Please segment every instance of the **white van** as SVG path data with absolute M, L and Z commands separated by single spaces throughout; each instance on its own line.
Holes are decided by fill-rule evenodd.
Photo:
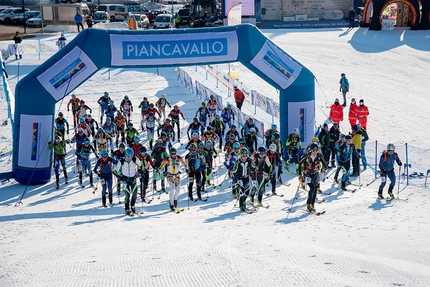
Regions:
M 115 14 L 116 6 L 123 6 L 120 4 L 100 4 L 98 7 L 98 11 L 103 11 L 108 13 L 111 22 L 115 21 Z
M 137 14 L 142 14 L 149 13 L 149 10 L 142 6 L 138 5 L 131 5 L 133 6 L 127 5 L 118 5 L 115 9 L 115 15 L 114 13 L 115 21 L 124 21 L 130 13 Z

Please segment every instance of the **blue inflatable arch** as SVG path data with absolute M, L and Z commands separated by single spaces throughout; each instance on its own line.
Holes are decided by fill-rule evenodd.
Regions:
M 47 142 L 52 139 L 55 114 L 55 104 L 88 79 L 101 68 L 112 67 L 139 68 L 162 66 L 181 66 L 235 62 L 240 62 L 249 69 L 280 91 L 280 130 L 283 144 L 292 128 L 299 127 L 303 141 L 308 143 L 313 136 L 315 112 L 314 76 L 311 72 L 291 57 L 261 33 L 259 29 L 249 23 L 236 26 L 195 29 L 125 31 L 111 30 L 87 29 L 83 31 L 69 44 L 24 78 L 17 84 L 15 93 L 16 101 L 14 118 L 13 153 L 13 177 L 22 184 L 42 184 L 50 181 L 52 168 L 52 152 L 47 150 Z

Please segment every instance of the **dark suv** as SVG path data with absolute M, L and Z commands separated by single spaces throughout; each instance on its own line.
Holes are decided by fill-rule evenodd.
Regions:
M 178 11 L 178 14 L 181 18 L 181 24 L 188 23 L 189 23 L 190 13 L 190 9 L 188 8 L 183 8 Z

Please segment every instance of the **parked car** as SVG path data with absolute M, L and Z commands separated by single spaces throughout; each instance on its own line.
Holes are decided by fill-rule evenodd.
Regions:
M 110 20 L 109 13 L 108 13 L 105 11 L 96 11 L 92 16 L 93 22 L 94 24 L 101 23 L 105 23 L 110 22 Z
M 115 21 L 122 21 L 131 13 L 135 14 L 140 13 L 138 14 L 145 13 L 149 13 L 149 11 L 144 7 L 140 5 L 136 5 L 130 6 L 122 5 L 124 6 L 117 6 L 115 10 Z
M 128 24 L 128 19 L 130 18 L 134 18 L 137 22 L 138 27 L 142 28 L 149 29 L 150 25 L 149 21 L 146 15 L 144 14 L 139 14 L 131 13 L 126 17 L 127 18 L 123 21 Z
M 11 23 L 11 19 L 17 15 L 17 14 L 22 13 L 25 11 L 30 11 L 30 9 L 26 8 L 24 10 L 21 8 L 7 8 L 0 13 L 0 23 L 10 24 Z
M 181 18 L 181 24 L 185 23 L 189 23 L 190 13 L 190 8 L 183 8 L 178 11 L 178 14 Z
M 153 10 L 148 14 L 148 18 L 151 24 L 152 23 L 153 23 L 158 15 L 163 14 L 168 14 L 170 15 L 169 11 L 165 10 Z
M 27 12 L 18 14 L 10 20 L 13 25 L 22 25 L 27 19 L 36 17 L 42 13 L 39 11 L 29 11 Z
M 154 25 L 154 29 L 166 29 L 164 28 L 170 29 L 174 27 L 173 19 L 173 15 L 169 14 L 160 14 L 155 18 Z
M 26 21 L 26 25 L 30 27 L 37 27 L 41 28 L 42 26 L 42 21 L 41 14 L 39 14 L 39 16 L 32 18 L 27 19 Z
M 98 12 L 98 8 L 97 4 L 89 2 L 86 3 L 89 9 L 91 14 L 94 14 L 97 10 Z
M 113 22 L 115 21 L 115 14 L 116 6 L 121 6 L 121 4 L 102 4 L 98 6 L 98 11 L 103 11 L 108 13 L 109 15 L 110 21 Z

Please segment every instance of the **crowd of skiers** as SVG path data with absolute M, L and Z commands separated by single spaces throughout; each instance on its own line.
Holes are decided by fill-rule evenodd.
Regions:
M 83 187 L 83 175 L 88 173 L 90 186 L 95 188 L 93 173 L 99 177 L 102 188 L 102 205 L 113 204 L 113 191 L 115 187 L 119 197 L 122 191 L 125 196 L 125 211 L 129 216 L 136 213 L 136 200 L 139 193 L 142 202 L 149 202 L 146 196 L 150 183 L 150 171 L 152 171 L 152 189 L 157 192 L 157 181 L 161 182 L 159 192 L 166 192 L 165 180 L 170 185 L 169 206 L 172 211 L 178 211 L 178 198 L 180 191 L 182 177 L 188 177 L 188 199 L 194 200 L 193 188 L 195 183 L 197 200 L 202 200 L 202 194 L 207 186 L 213 186 L 213 171 L 221 150 L 225 155 L 224 165 L 228 171 L 226 175 L 231 179 L 231 193 L 239 202 L 239 209 L 244 212 L 249 212 L 246 203 L 248 196 L 250 205 L 263 206 L 262 199 L 267 185 L 271 185 L 271 195 L 276 195 L 276 183 L 282 184 L 283 162 L 286 170 L 290 172 L 290 165 L 295 164 L 295 170 L 303 187 L 309 186 L 307 208 L 311 212 L 315 212 L 314 204 L 319 187 L 320 173 L 324 174 L 330 168 L 336 168 L 334 179 L 337 183 L 341 171 L 341 186 L 344 190 L 349 182 L 351 158 L 353 170 L 351 176 L 358 176 L 360 171 L 360 157 L 365 169 L 366 167 L 364 146 L 369 137 L 358 116 L 355 121 L 351 118 L 352 133 L 341 136 L 338 122 L 334 121 L 330 130 L 326 123 L 315 139 L 303 149 L 299 129 L 295 128 L 288 138 L 284 149 L 277 126 L 273 124 L 270 129 L 264 132 L 264 145 L 259 145 L 257 137 L 258 129 L 254 123 L 253 118 L 249 117 L 244 125 L 238 128 L 234 123 L 236 116 L 230 104 L 221 110 L 213 95 L 207 102 L 203 102 L 186 130 L 188 141 L 184 146 L 188 153 L 182 158 L 172 144 L 181 139 L 181 119 L 185 120 L 184 115 L 177 105 L 172 106 L 164 94 L 153 104 L 145 96 L 138 107 L 140 111 L 140 124 L 135 126 L 132 122 L 133 105 L 126 94 L 117 108 L 107 92 L 97 101 L 101 110 L 99 122 L 92 117 L 92 109 L 73 94 L 66 107 L 73 117 L 73 134 L 69 141 L 65 136 L 71 134 L 69 124 L 61 111 L 55 121 L 55 140 L 47 146 L 54 151 L 54 167 L 57 188 L 59 188 L 61 169 L 67 184 L 68 180 L 65 163 L 66 147 L 69 143 L 76 156 L 76 163 L 80 185 Z M 390 197 L 395 181 L 392 165 L 394 160 L 401 164 L 391 144 L 380 163 L 381 172 L 392 181 L 389 190 Z M 148 147 L 144 146 L 139 136 L 142 131 L 146 133 Z M 172 109 L 166 116 L 166 106 Z M 94 166 L 92 164 L 92 155 L 96 158 Z M 385 181 L 380 187 L 381 196 Z M 356 104 L 353 98 L 351 105 Z

